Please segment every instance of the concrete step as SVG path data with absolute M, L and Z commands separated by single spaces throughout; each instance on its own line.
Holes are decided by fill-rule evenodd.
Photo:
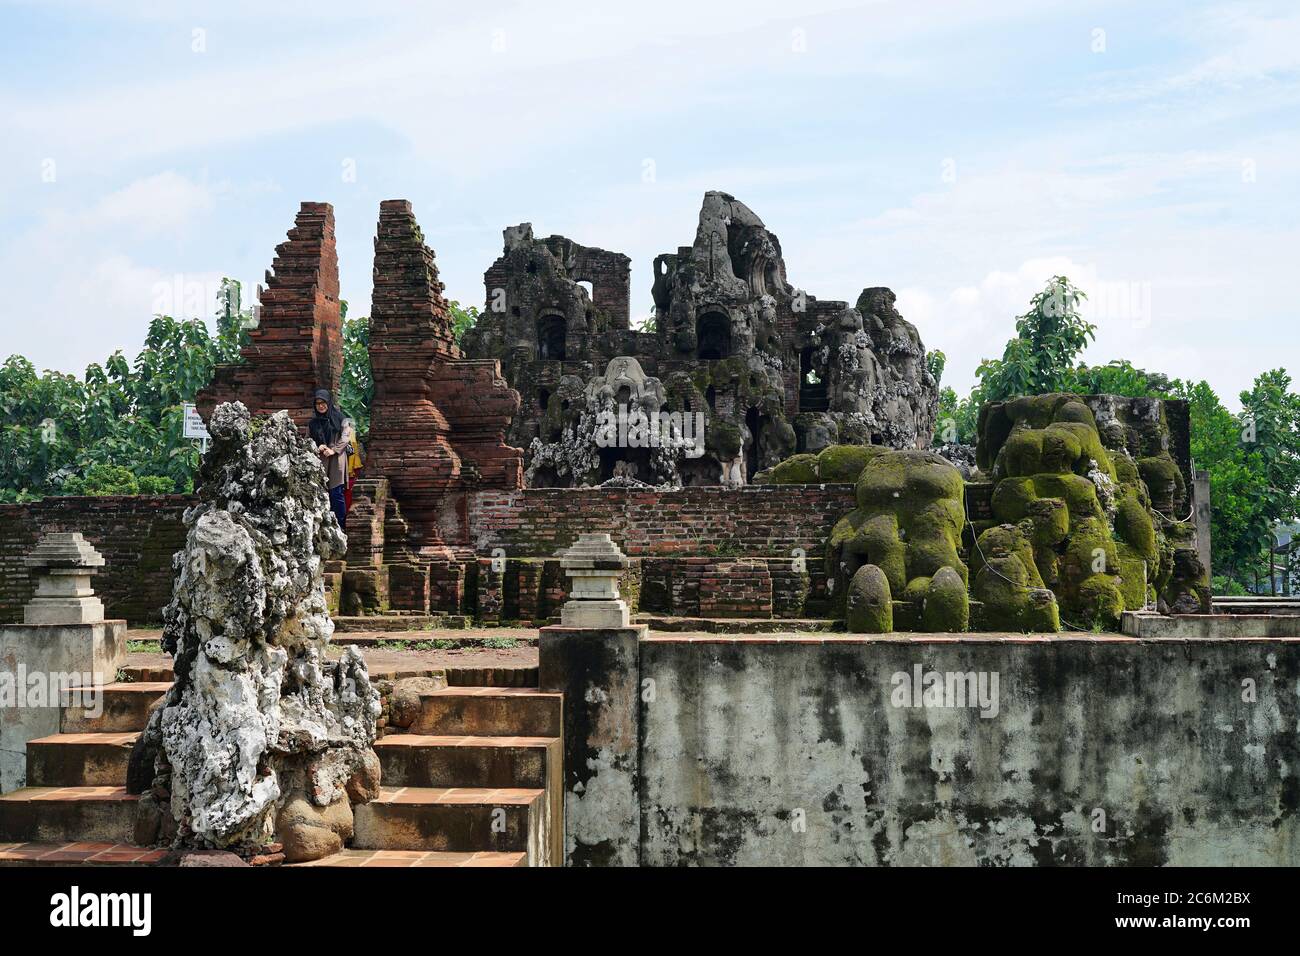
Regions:
M 378 850 L 347 849 L 319 860 L 288 865 L 292 867 L 363 867 L 367 868 L 408 867 L 424 868 L 437 867 L 524 867 L 528 865 L 527 854 L 523 852 L 451 852 L 408 850 Z
M 449 788 L 383 787 L 377 799 L 354 808 L 355 831 L 352 848 L 378 850 L 427 850 L 457 852 L 526 852 L 530 866 L 551 865 L 545 791 L 538 788 Z
M 452 736 L 393 734 L 378 740 L 374 747 L 382 766 L 382 781 L 386 786 L 411 787 L 547 788 L 549 782 L 558 785 L 562 752 L 560 738 L 488 736 Z
M 562 733 L 562 694 L 542 692 L 532 688 L 449 687 L 421 695 L 422 711 L 408 730 L 413 734 L 444 736 L 505 736 L 560 737 Z
M 72 787 L 28 787 L 0 796 L 0 842 L 73 843 L 78 842 L 128 843 L 133 835 L 138 796 L 126 794 L 125 787 L 97 786 Z
M 127 765 L 139 732 L 113 733 L 63 733 L 29 741 L 27 747 L 27 782 L 29 786 L 40 787 L 120 786 L 126 783 Z
M 35 866 L 142 866 L 157 864 L 166 854 L 167 849 L 155 849 L 110 842 L 80 842 L 76 843 L 0 843 L 0 867 Z
M 60 728 L 65 733 L 127 732 L 144 730 L 150 710 L 165 694 L 170 685 L 167 681 L 116 683 L 103 686 L 100 691 L 102 698 L 97 713 L 81 704 L 63 709 Z M 89 698 L 77 695 L 72 700 L 84 701 Z

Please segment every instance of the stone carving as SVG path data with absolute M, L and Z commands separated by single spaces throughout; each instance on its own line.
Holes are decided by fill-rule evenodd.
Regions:
M 183 846 L 251 851 L 277 838 L 289 861 L 315 858 L 339 849 L 351 831 L 351 800 L 375 794 L 379 767 L 372 748 L 381 704 L 359 653 L 351 646 L 336 660 L 327 655 L 333 626 L 326 608 L 322 562 L 342 555 L 347 543 L 329 511 L 319 460 L 286 412 L 255 420 L 241 403 L 219 405 L 208 424 L 213 444 L 201 467 L 200 503 L 186 514 L 187 544 L 177 557 L 173 600 L 164 612 L 163 649 L 174 655 L 175 682 L 152 717 L 132 756 L 129 787 L 143 792 L 140 838 Z
M 937 406 L 937 387 L 926 366 L 924 349 L 916 332 L 895 310 L 893 292 L 879 287 L 864 290 L 853 308 L 845 302 L 822 302 L 788 284 L 779 241 L 746 206 L 723 192 L 706 193 L 693 245 L 655 259 L 652 292 L 655 308 L 653 332 L 629 329 L 627 258 L 556 236 L 536 240 L 528 223 L 505 230 L 505 252 L 485 274 L 487 306 L 476 327 L 464 337 L 467 354 L 500 359 L 508 381 L 521 393 L 521 412 L 509 430 L 511 441 L 527 447 L 527 476 L 531 486 L 593 485 L 635 469 L 636 477 L 663 485 L 741 484 L 799 451 L 815 453 L 835 443 L 920 447 L 928 446 Z M 601 369 L 625 356 L 662 388 L 661 411 L 705 415 L 704 452 L 696 457 L 666 454 L 651 468 L 643 449 L 594 450 L 589 392 L 603 388 Z
M 78 533 L 50 533 L 42 537 L 35 548 L 23 561 L 37 578 L 35 597 L 24 608 L 24 623 L 32 625 L 70 625 L 103 623 L 105 609 L 91 587 L 91 576 L 105 564 L 104 558 Z

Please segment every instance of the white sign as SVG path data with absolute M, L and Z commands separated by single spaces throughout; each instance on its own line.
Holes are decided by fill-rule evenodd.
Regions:
M 206 441 L 210 438 L 207 428 L 195 405 L 186 403 L 183 407 L 184 418 L 183 437 L 187 439 L 200 439 Z

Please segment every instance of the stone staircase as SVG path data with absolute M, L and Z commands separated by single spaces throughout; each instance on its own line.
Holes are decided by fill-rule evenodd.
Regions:
M 537 691 L 535 670 L 523 676 L 535 686 L 451 686 L 420 695 L 421 710 L 407 733 L 392 733 L 375 742 L 382 768 L 382 791 L 377 800 L 355 808 L 355 835 L 348 850 L 305 866 L 561 866 L 563 842 L 562 752 L 561 735 L 562 695 Z M 28 743 L 26 787 L 0 797 L 0 865 L 40 864 L 141 865 L 157 862 L 166 851 L 133 846 L 137 798 L 125 792 L 126 769 L 132 747 L 152 708 L 170 686 L 170 672 L 127 667 L 129 681 L 104 687 L 102 713 L 93 717 L 82 708 L 64 708 L 60 733 Z M 521 678 L 479 669 L 467 677 L 517 681 Z

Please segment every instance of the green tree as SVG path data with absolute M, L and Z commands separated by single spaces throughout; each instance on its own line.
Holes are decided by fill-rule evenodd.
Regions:
M 344 322 L 343 327 L 343 346 L 344 360 L 338 400 L 339 406 L 356 424 L 358 437 L 363 441 L 367 438 L 370 426 L 370 410 L 374 387 L 369 354 L 369 318 L 346 319 L 346 303 L 343 303 Z
M 1083 319 L 1078 306 L 1087 296 L 1063 276 L 1055 276 L 1032 298 L 1029 311 L 1016 318 L 1016 336 L 1008 341 L 1001 359 L 984 360 L 977 369 L 981 402 L 996 401 L 1017 396 L 1039 394 L 1064 390 L 1078 355 L 1095 336 L 1095 326 Z
M 1213 568 L 1216 590 L 1234 593 L 1266 570 L 1275 527 L 1300 519 L 1300 396 L 1291 391 L 1291 379 L 1284 370 L 1276 369 L 1257 376 L 1251 389 L 1240 394 L 1242 413 L 1234 415 L 1223 405 L 1208 383 L 1172 382 L 1171 393 L 1188 401 L 1191 453 L 1199 468 L 1208 471 L 1211 485 Z
M 0 408 L 4 422 L 0 437 L 0 500 L 15 501 L 66 493 L 117 493 L 103 489 L 131 489 L 119 468 L 135 477 L 134 489 L 155 494 L 166 488 L 191 489 L 199 458 L 195 444 L 183 438 L 183 403 L 191 401 L 210 380 L 217 364 L 237 359 L 253 316 L 239 306 L 239 283 L 224 279 L 219 297 L 215 336 L 203 322 L 155 316 L 149 324 L 143 347 L 132 364 L 118 351 L 101 364 L 91 364 L 82 379 L 49 370 L 40 375 L 26 358 L 11 355 L 0 368 Z

